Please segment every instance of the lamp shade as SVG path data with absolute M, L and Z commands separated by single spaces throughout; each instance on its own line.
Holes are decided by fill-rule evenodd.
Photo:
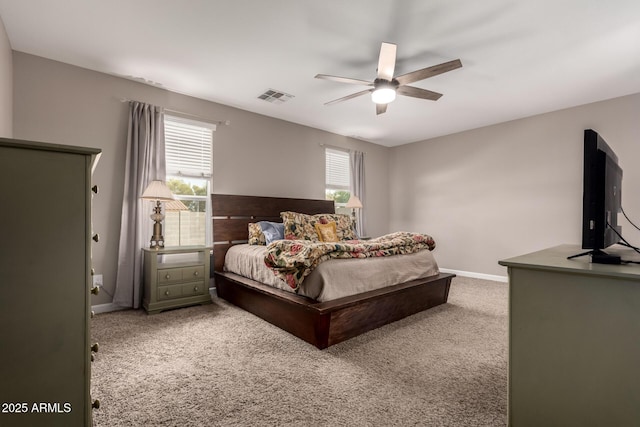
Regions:
M 151 200 L 163 200 L 167 201 L 170 200 L 174 200 L 174 196 L 170 190 L 163 181 L 155 180 L 151 181 L 143 193 L 141 197 L 142 199 Z
M 360 200 L 357 196 L 353 195 L 351 195 L 345 207 L 348 208 L 362 208 L 363 206 Z
M 180 200 L 173 200 L 171 201 L 167 201 L 165 204 L 165 211 L 187 211 L 190 209 Z

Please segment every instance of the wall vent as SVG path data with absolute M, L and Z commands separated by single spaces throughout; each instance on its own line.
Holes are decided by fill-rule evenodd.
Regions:
M 281 104 L 295 97 L 293 95 L 289 94 L 279 91 L 272 89 L 268 89 L 262 94 L 258 96 L 258 98 L 271 103 L 277 104 Z

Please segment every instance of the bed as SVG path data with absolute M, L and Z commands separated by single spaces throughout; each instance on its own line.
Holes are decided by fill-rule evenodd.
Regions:
M 441 273 L 383 288 L 321 302 L 308 297 L 277 288 L 225 270 L 224 265 L 226 253 L 232 246 L 247 243 L 249 223 L 261 221 L 280 221 L 280 212 L 291 211 L 310 215 L 334 212 L 334 201 L 290 198 L 211 194 L 214 238 L 213 255 L 213 266 L 216 291 L 218 296 L 317 347 L 323 349 L 394 321 L 447 302 L 450 284 L 454 275 Z

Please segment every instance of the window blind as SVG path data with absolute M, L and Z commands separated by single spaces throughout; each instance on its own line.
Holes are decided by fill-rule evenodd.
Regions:
M 212 171 L 212 150 L 214 125 L 196 124 L 188 120 L 171 116 L 165 116 L 165 137 L 166 171 L 167 175 L 176 175 L 188 177 L 201 177 L 210 178 Z
M 350 165 L 349 152 L 345 151 L 328 148 L 326 148 L 326 187 L 333 189 L 350 190 Z

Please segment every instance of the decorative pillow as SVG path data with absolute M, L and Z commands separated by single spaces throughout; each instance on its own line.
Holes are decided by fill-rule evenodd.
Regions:
M 352 240 L 357 239 L 354 229 L 353 222 L 351 216 L 344 214 L 318 214 L 320 215 L 315 215 L 321 223 L 327 223 L 332 221 L 336 223 L 336 232 L 339 240 Z
M 319 221 L 314 224 L 316 231 L 320 241 L 323 242 L 335 242 L 339 241 L 336 231 L 336 222 L 330 222 L 322 225 Z
M 249 237 L 248 238 L 248 245 L 266 245 L 266 239 L 264 234 L 259 224 L 260 223 L 249 223 L 248 226 Z
M 332 222 L 336 222 L 336 232 L 338 240 L 351 240 L 356 239 L 352 221 L 350 215 L 340 214 L 324 214 L 308 215 L 300 213 L 286 211 L 281 213 L 284 225 L 284 235 L 285 239 L 294 240 L 304 240 L 319 241 L 318 234 L 315 228 L 315 223 L 325 224 Z
M 259 224 L 264 235 L 267 245 L 276 240 L 284 240 L 284 224 L 275 222 L 261 221 L 257 224 Z
M 314 227 L 316 221 L 313 216 L 294 212 L 286 211 L 281 213 L 281 218 L 283 219 L 284 229 L 284 238 L 290 240 L 304 240 L 319 241 L 317 232 Z

